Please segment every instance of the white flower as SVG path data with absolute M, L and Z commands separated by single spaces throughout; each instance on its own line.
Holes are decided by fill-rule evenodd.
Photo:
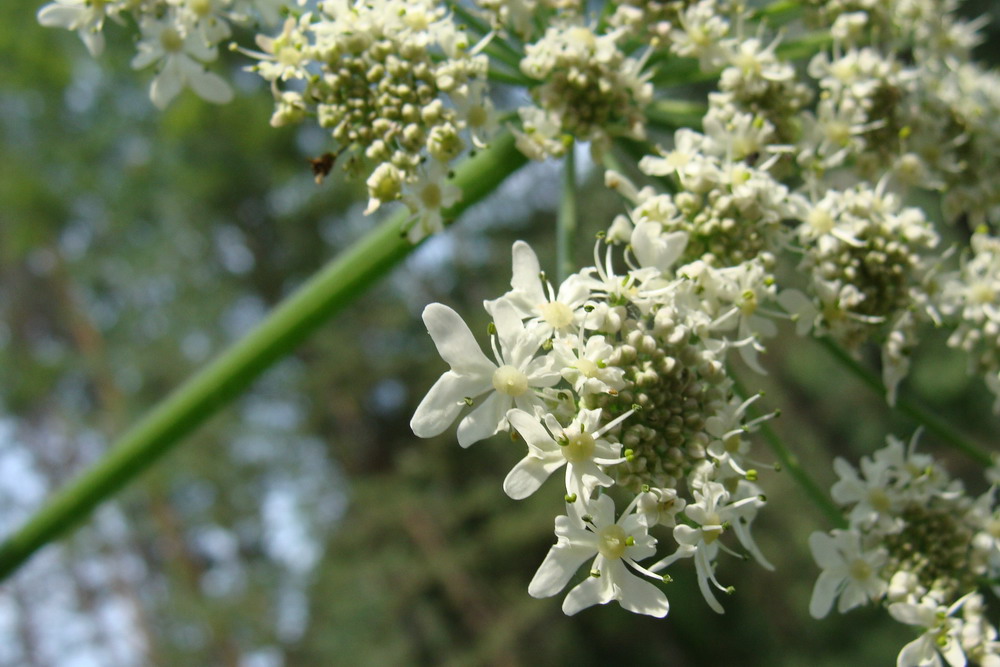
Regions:
M 512 247 L 512 269 L 511 290 L 498 299 L 484 302 L 485 309 L 491 313 L 498 302 L 505 301 L 515 308 L 522 319 L 528 319 L 528 328 L 538 328 L 547 338 L 556 333 L 565 333 L 575 325 L 579 325 L 584 317 L 583 307 L 590 296 L 590 292 L 583 278 L 577 274 L 571 275 L 561 284 L 557 293 L 548 281 L 544 279 L 537 256 L 529 244 L 517 240 Z
M 912 603 L 900 602 L 889 605 L 889 614 L 900 623 L 926 628 L 921 636 L 904 646 L 897 658 L 897 667 L 943 667 L 945 661 L 952 667 L 965 667 L 966 657 L 961 646 L 962 620 L 954 617 L 955 612 L 970 598 L 970 594 L 963 597 L 948 607 L 939 604 L 930 597 L 925 597 L 921 603 Z
M 598 429 L 602 410 L 581 410 L 569 427 L 563 428 L 550 413 L 544 416 L 545 429 L 535 416 L 515 408 L 507 413 L 507 418 L 512 427 L 522 436 L 530 451 L 509 473 L 503 483 L 504 491 L 513 499 L 523 499 L 534 493 L 555 470 L 566 464 L 566 488 L 569 502 L 575 502 L 577 497 L 586 503 L 596 486 L 609 487 L 615 482 L 600 467 L 625 462 L 620 455 L 622 445 L 605 440 L 601 436 L 629 415 L 631 411 Z
M 693 492 L 696 502 L 685 507 L 684 513 L 695 525 L 677 525 L 673 531 L 674 539 L 679 543 L 675 553 L 662 559 L 649 568 L 652 572 L 659 571 L 677 560 L 690 557 L 694 559 L 700 589 L 708 605 L 718 613 L 723 613 L 723 609 L 712 593 L 709 582 L 721 591 L 728 592 L 717 580 L 714 573 L 714 562 L 720 548 L 719 539 L 728 528 L 734 526 L 744 518 L 748 511 L 752 514 L 762 502 L 758 497 L 748 497 L 729 504 L 730 496 L 721 483 L 707 482 Z M 760 554 L 753 542 L 750 551 Z
M 676 515 L 686 506 L 686 500 L 679 497 L 675 488 L 650 488 L 649 490 L 639 494 L 638 499 L 637 510 L 641 518 L 645 520 L 647 526 L 663 525 L 669 527 L 677 526 Z
M 86 0 L 58 0 L 44 6 L 38 11 L 37 19 L 43 27 L 59 27 L 76 31 L 92 56 L 97 57 L 103 50 L 105 42 L 102 31 L 103 23 L 110 10 L 116 14 L 121 8 L 115 4 L 108 8 L 109 2 Z
M 662 273 L 667 273 L 673 265 L 682 255 L 688 242 L 688 232 L 679 231 L 664 233 L 662 225 L 655 222 L 638 222 L 631 233 L 630 244 L 631 250 L 642 267 L 652 267 L 657 269 Z
M 809 545 L 814 559 L 823 570 L 814 587 L 809 612 L 815 618 L 823 618 L 829 611 L 835 599 L 839 596 L 838 611 L 843 613 L 854 607 L 880 599 L 886 592 L 888 584 L 878 576 L 889 555 L 883 547 L 866 552 L 862 549 L 859 534 L 854 531 L 835 530 L 830 534 L 816 532 L 809 536 Z
M 656 540 L 648 535 L 644 522 L 628 508 L 616 523 L 614 503 L 609 496 L 601 495 L 588 508 L 590 514 L 581 516 L 575 506 L 567 505 L 567 515 L 556 517 L 555 526 L 557 542 L 550 550 L 529 585 L 529 594 L 536 598 L 549 597 L 561 591 L 584 562 L 596 555 L 588 578 L 568 592 L 562 607 L 565 614 L 572 615 L 587 607 L 616 600 L 625 610 L 663 618 L 669 610 L 669 603 L 663 591 L 633 574 L 627 566 L 654 579 L 661 579 L 639 565 L 635 561 L 654 555 Z
M 604 336 L 595 335 L 587 337 L 586 343 L 581 345 L 576 338 L 557 339 L 553 342 L 552 355 L 556 363 L 561 369 L 562 376 L 573 385 L 574 391 L 580 396 L 605 393 L 615 394 L 625 387 L 624 369 L 616 366 L 609 366 L 606 362 L 614 352 L 614 347 L 607 342 Z
M 182 34 L 172 12 L 159 19 L 145 16 L 140 24 L 143 37 L 137 46 L 138 52 L 131 62 L 133 69 L 140 69 L 158 62 L 160 68 L 151 85 L 150 96 L 154 104 L 162 110 L 187 85 L 205 100 L 221 104 L 229 102 L 233 95 L 232 89 L 221 77 L 206 70 L 203 63 L 215 60 L 217 56 L 216 48 L 207 44 L 197 33 Z
M 448 181 L 446 170 L 441 163 L 434 161 L 431 167 L 419 170 L 417 179 L 414 183 L 405 185 L 402 197 L 404 202 L 416 217 L 408 231 L 408 238 L 413 243 L 417 243 L 425 237 L 443 230 L 444 226 L 442 211 L 452 206 L 461 199 L 462 193 L 460 188 Z
M 528 412 L 544 405 L 541 399 L 532 389 L 536 387 L 551 387 L 561 378 L 551 367 L 549 357 L 534 357 L 543 339 L 536 332 L 526 331 L 512 307 L 504 303 L 497 305 L 493 315 L 500 347 L 494 351 L 499 364 L 492 362 L 483 354 L 468 327 L 456 312 L 443 304 L 433 303 L 424 308 L 423 319 L 440 355 L 451 367 L 432 387 L 417 408 L 410 422 L 411 430 L 419 437 L 432 437 L 440 434 L 452 423 L 465 406 L 474 404 L 479 397 L 489 394 L 475 409 L 461 420 L 457 432 L 459 443 L 463 448 L 495 434 L 507 425 L 506 412 L 514 405 Z
M 882 530 L 891 531 L 895 522 L 894 511 L 900 504 L 900 494 L 893 484 L 892 469 L 888 463 L 863 457 L 860 462 L 863 478 L 858 475 L 858 471 L 847 461 L 839 457 L 834 460 L 834 469 L 840 478 L 831 489 L 831 494 L 835 502 L 844 506 L 854 505 L 848 518 L 852 525 L 868 528 L 877 526 Z

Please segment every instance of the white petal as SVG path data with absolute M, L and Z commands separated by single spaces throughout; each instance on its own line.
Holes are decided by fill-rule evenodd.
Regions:
M 78 31 L 78 33 L 92 57 L 97 57 L 103 52 L 105 44 L 105 39 L 102 32 L 95 29 L 84 28 Z
M 812 533 L 808 538 L 808 542 L 813 558 L 822 570 L 828 570 L 843 567 L 843 557 L 837 547 L 837 542 L 833 537 L 826 533 L 817 531 Z
M 520 409 L 513 409 L 508 412 L 507 419 L 528 445 L 541 451 L 557 451 L 559 446 L 550 434 L 532 414 Z
M 529 584 L 528 591 L 531 596 L 537 598 L 549 597 L 561 591 L 586 560 L 594 556 L 596 550 L 583 546 L 573 546 L 557 544 L 550 549 L 546 557 Z
M 432 303 L 425 307 L 422 317 L 440 355 L 456 372 L 468 374 L 491 374 L 496 367 L 483 353 L 464 320 L 452 309 L 440 303 Z
M 507 301 L 498 301 L 495 305 L 493 312 L 494 321 L 504 360 L 511 365 L 520 366 L 520 362 L 533 354 L 542 341 L 538 337 L 526 333 L 520 317 L 513 306 Z M 533 343 L 533 349 L 525 353 L 520 351 L 528 343 Z
M 830 572 L 824 571 L 819 576 L 814 587 L 812 596 L 810 601 L 809 612 L 812 617 L 818 619 L 825 617 L 829 612 L 838 593 L 838 590 L 844 581 L 843 577 L 838 576 Z
M 418 406 L 410 422 L 411 429 L 416 436 L 426 438 L 437 436 L 450 426 L 465 405 L 463 399 L 467 397 L 475 398 L 491 387 L 477 378 L 472 378 L 448 371 L 438 379 Z
M 536 305 L 545 302 L 546 298 L 540 277 L 541 270 L 536 254 L 528 244 L 519 240 L 514 243 L 512 249 L 512 274 L 511 287 L 517 291 L 524 292 L 524 296 Z
M 930 643 L 923 635 L 905 645 L 897 657 L 897 667 L 923 667 L 936 663 L 940 666 L 940 660 L 935 660 L 937 656 Z
M 508 474 L 503 483 L 503 489 L 511 499 L 520 500 L 526 498 L 536 491 L 553 472 L 565 463 L 565 459 L 556 451 L 557 458 L 543 459 L 530 455 L 521 460 Z
M 468 415 L 461 420 L 457 432 L 458 441 L 463 448 L 496 434 L 505 422 L 505 414 L 511 405 L 510 397 L 495 391 Z
M 69 6 L 54 3 L 43 6 L 37 13 L 37 19 L 40 25 L 47 27 L 55 27 L 69 29 L 77 29 L 82 21 L 85 17 L 86 10 L 82 7 L 76 6 Z
M 686 247 L 688 236 L 686 232 L 677 231 L 664 234 L 660 223 L 654 222 L 644 222 L 637 225 L 632 233 L 630 241 L 633 253 L 643 267 L 653 267 L 665 273 L 681 255 Z
M 139 44 L 137 53 L 133 58 L 130 65 L 133 69 L 142 69 L 160 60 L 164 55 L 162 50 L 150 48 L 146 42 Z
M 163 109 L 179 94 L 183 87 L 183 81 L 175 58 L 167 58 L 164 68 L 153 80 L 150 90 L 150 98 L 158 108 Z
M 664 592 L 654 584 L 634 574 L 618 560 L 622 567 L 608 568 L 608 576 L 613 576 L 614 583 L 620 590 L 619 602 L 622 607 L 631 612 L 653 616 L 659 618 L 666 616 L 669 610 L 669 602 Z
M 614 587 L 608 576 L 595 577 L 591 576 L 572 589 L 567 595 L 561 608 L 566 615 L 571 616 L 588 607 L 598 604 L 605 604 L 614 598 Z
M 198 96 L 207 101 L 217 104 L 225 104 L 231 101 L 233 97 L 233 90 L 225 80 L 217 74 L 199 68 L 197 71 L 190 73 L 189 80 L 190 86 Z

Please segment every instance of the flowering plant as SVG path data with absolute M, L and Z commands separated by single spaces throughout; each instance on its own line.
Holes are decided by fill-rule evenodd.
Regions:
M 510 290 L 482 304 L 491 321 L 487 338 L 477 337 L 454 308 L 431 302 L 421 317 L 447 368 L 416 407 L 409 424 L 415 437 L 434 438 L 455 427 L 462 448 L 506 432 L 523 456 L 497 488 L 521 501 L 562 476 L 562 507 L 553 507 L 555 540 L 527 587 L 531 597 L 559 595 L 589 562 L 561 604 L 566 615 L 613 601 L 635 614 L 667 616 L 669 581 L 683 577 L 688 557 L 706 605 L 722 614 L 718 593 L 736 593 L 716 573 L 726 555 L 774 568 L 753 537 L 754 521 L 767 511 L 766 476 L 783 466 L 808 479 L 784 446 L 775 446 L 776 464 L 752 448 L 778 411 L 761 414 L 752 374 L 766 374 L 769 341 L 787 324 L 799 338 L 816 336 L 849 358 L 877 348 L 886 407 L 895 407 L 923 333 L 939 327 L 1000 404 L 1000 125 L 1000 78 L 971 57 L 984 22 L 959 19 L 955 2 L 930 0 L 778 3 L 756 8 L 727 0 L 608 2 L 599 10 L 572 0 L 450 2 L 385 0 L 56 0 L 38 10 L 41 24 L 77 31 L 92 56 L 101 54 L 106 18 L 139 30 L 133 68 L 156 67 L 149 97 L 164 108 L 187 87 L 209 102 L 227 103 L 234 90 L 212 66 L 221 46 L 252 26 L 255 47 L 232 45 L 274 95 L 270 125 L 315 124 L 329 137 L 312 165 L 319 183 L 337 167 L 366 185 L 369 215 L 394 206 L 399 212 L 351 262 L 374 274 L 433 234 L 524 160 L 565 162 L 564 198 L 557 230 L 560 253 L 555 271 L 523 240 L 512 244 Z M 839 457 L 831 500 L 812 494 L 836 527 L 812 534 L 808 545 L 820 570 L 808 611 L 817 618 L 866 604 L 883 604 L 891 617 L 922 632 L 899 652 L 898 665 L 1000 665 L 1000 643 L 985 610 L 1000 567 L 995 488 L 971 496 L 936 459 L 890 435 L 887 445 L 854 465 Z M 589 159 L 622 212 L 601 223 L 590 266 L 574 267 L 576 162 Z M 1000 478 L 991 456 L 962 442 L 990 485 Z M 345 277 L 328 292 L 331 302 L 353 277 Z

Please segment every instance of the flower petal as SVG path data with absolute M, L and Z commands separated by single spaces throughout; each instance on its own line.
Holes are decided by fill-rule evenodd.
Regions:
M 664 592 L 654 584 L 634 574 L 618 560 L 620 567 L 608 568 L 607 576 L 612 576 L 615 585 L 619 590 L 618 601 L 623 608 L 634 613 L 644 614 L 660 618 L 666 616 L 669 610 L 669 602 Z
M 466 323 L 452 308 L 439 303 L 432 303 L 425 307 L 422 316 L 429 333 L 440 355 L 456 372 L 471 375 L 491 375 L 496 367 L 483 353 Z
M 512 247 L 512 275 L 511 286 L 515 291 L 523 292 L 523 296 L 535 306 L 546 301 L 540 276 L 541 271 L 539 262 L 535 253 L 531 247 L 523 241 L 517 240 Z
M 585 561 L 595 555 L 595 549 L 584 546 L 579 546 L 556 544 L 549 551 L 546 557 L 529 584 L 528 591 L 531 596 L 537 598 L 549 597 L 561 591 Z
M 563 602 L 562 609 L 567 616 L 571 616 L 588 607 L 598 604 L 605 604 L 614 599 L 615 589 L 609 577 L 605 576 L 595 577 L 591 576 L 572 589 L 567 595 Z
M 512 409 L 507 413 L 507 418 L 511 425 L 520 435 L 529 447 L 542 451 L 557 451 L 559 446 L 551 435 L 533 415 L 521 409 Z
M 509 497 L 516 500 L 520 500 L 526 498 L 536 491 L 552 473 L 567 461 L 556 451 L 556 457 L 541 458 L 531 455 L 526 456 L 509 472 L 503 483 L 503 488 Z
M 842 577 L 827 571 L 823 571 L 817 579 L 810 602 L 809 611 L 812 617 L 818 619 L 825 617 L 829 612 L 844 580 Z
M 478 406 L 468 415 L 461 420 L 457 432 L 459 444 L 464 448 L 474 443 L 489 437 L 497 433 L 505 422 L 505 414 L 512 404 L 509 396 L 494 391 Z
M 438 379 L 418 406 L 410 422 L 411 429 L 416 436 L 426 438 L 437 436 L 450 426 L 465 405 L 464 397 L 476 398 L 491 387 L 478 378 L 460 375 L 452 371 L 447 371 Z

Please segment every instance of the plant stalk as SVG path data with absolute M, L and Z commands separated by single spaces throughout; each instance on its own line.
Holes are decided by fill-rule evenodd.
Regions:
M 405 209 L 384 222 L 328 264 L 278 306 L 256 328 L 227 349 L 167 397 L 116 442 L 98 462 L 62 487 L 18 530 L 0 544 L 0 581 L 7 577 L 39 549 L 84 520 L 95 507 L 125 486 L 241 393 L 270 366 L 293 350 L 310 334 L 359 296 L 415 248 L 400 231 L 410 215 Z M 444 214 L 449 221 L 494 190 L 498 184 L 527 161 L 516 149 L 511 135 L 504 135 L 457 167 L 453 182 L 463 190 L 463 199 Z

